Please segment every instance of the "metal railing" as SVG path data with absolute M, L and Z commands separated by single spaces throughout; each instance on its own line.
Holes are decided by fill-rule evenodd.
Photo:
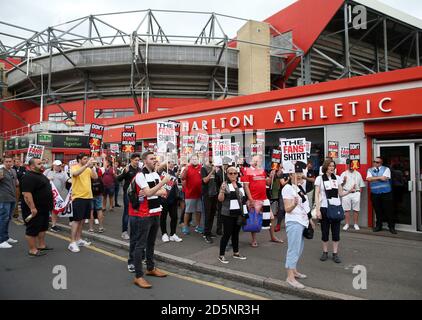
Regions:
M 25 136 L 30 134 L 39 133 L 58 133 L 75 134 L 79 133 L 88 134 L 89 130 L 90 124 L 75 123 L 73 126 L 66 125 L 65 121 L 58 122 L 46 121 L 41 122 L 33 123 L 25 126 L 14 129 L 8 131 L 0 132 L 0 137 L 6 141 L 13 138 Z

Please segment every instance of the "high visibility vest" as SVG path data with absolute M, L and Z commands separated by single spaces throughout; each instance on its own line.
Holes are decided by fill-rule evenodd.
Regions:
M 370 182 L 371 193 L 376 194 L 381 194 L 388 193 L 392 191 L 391 184 L 391 180 L 386 180 L 388 181 L 378 181 Z M 369 169 L 373 177 L 379 177 L 383 176 L 384 172 L 386 171 L 387 167 L 381 166 L 378 171 L 374 168 Z

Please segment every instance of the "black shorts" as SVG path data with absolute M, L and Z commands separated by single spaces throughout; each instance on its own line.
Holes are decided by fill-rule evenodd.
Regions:
M 41 232 L 45 232 L 48 230 L 49 226 L 49 220 L 50 212 L 48 211 L 42 211 L 37 213 L 37 215 L 28 222 L 25 222 L 26 230 L 26 236 L 35 237 L 37 237 Z M 22 215 L 25 220 L 30 214 L 30 212 L 22 212 Z
M 72 221 L 80 221 L 91 218 L 90 217 L 91 205 L 92 199 L 76 199 L 72 201 L 73 216 Z

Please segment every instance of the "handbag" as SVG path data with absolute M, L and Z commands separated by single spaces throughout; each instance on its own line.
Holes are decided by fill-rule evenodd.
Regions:
M 326 195 L 327 199 L 327 206 L 328 204 L 327 211 L 327 218 L 332 221 L 337 222 L 344 220 L 345 216 L 344 210 L 341 204 L 339 205 L 333 205 L 329 203 L 329 199 L 328 198 L 324 181 L 322 181 Z
M 262 223 L 262 215 L 257 212 L 252 208 L 249 212 L 249 216 L 247 220 L 246 221 L 246 225 L 243 225 L 242 228 L 244 232 L 253 232 L 258 233 L 261 231 Z
M 304 238 L 309 239 L 313 239 L 314 235 L 314 230 L 310 222 L 308 226 L 308 227 L 304 229 L 303 234 Z
M 328 203 L 327 214 L 327 218 L 330 220 L 337 222 L 344 220 L 345 216 L 343 207 L 341 206 L 343 205 L 332 205 Z

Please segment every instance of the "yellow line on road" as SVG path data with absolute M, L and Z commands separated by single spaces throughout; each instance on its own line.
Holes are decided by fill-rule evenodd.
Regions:
M 223 286 L 223 285 L 218 284 L 193 278 L 192 277 L 184 276 L 163 270 L 168 274 L 174 277 L 195 283 L 215 288 L 241 296 L 249 298 L 255 300 L 269 300 L 267 298 L 250 293 Z M 91 245 L 85 248 L 118 260 L 127 263 L 127 258 L 123 257 Z M 58 234 L 50 232 L 45 232 L 49 235 L 60 239 L 69 242 L 71 241 L 71 238 Z M 15 224 L 20 225 L 24 224 L 15 220 Z

